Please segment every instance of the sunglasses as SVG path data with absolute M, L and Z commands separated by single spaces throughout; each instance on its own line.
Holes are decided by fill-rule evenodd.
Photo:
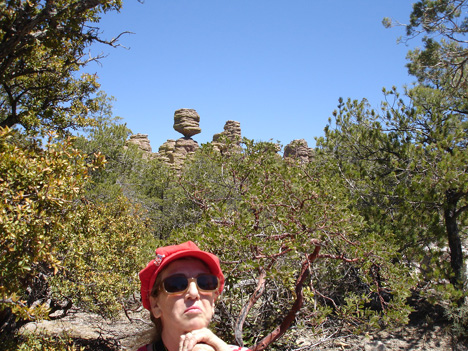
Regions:
M 185 293 L 188 289 L 191 282 L 196 282 L 197 287 L 199 291 L 206 292 L 212 292 L 217 290 L 219 286 L 219 280 L 215 275 L 211 274 L 201 274 L 194 278 L 188 278 L 183 275 L 175 275 L 165 278 L 162 282 L 161 286 L 167 294 L 181 294 Z

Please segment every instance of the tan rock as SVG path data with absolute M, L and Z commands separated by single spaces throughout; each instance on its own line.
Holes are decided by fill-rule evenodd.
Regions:
M 315 149 L 313 148 L 309 148 L 308 156 L 309 160 L 309 162 L 313 162 L 315 158 Z
M 201 132 L 201 128 L 199 127 L 200 117 L 197 112 L 193 109 L 180 109 L 175 111 L 174 116 L 174 129 L 184 135 L 184 137 L 188 138 Z
M 173 155 L 176 141 L 172 139 L 168 139 L 167 141 L 162 144 L 159 148 L 158 153 L 158 158 L 163 161 L 169 163 L 173 163 Z
M 239 144 L 241 139 L 241 131 L 240 122 L 236 121 L 229 120 L 225 123 L 224 127 L 224 131 L 213 136 L 213 141 L 216 141 L 215 142 L 219 140 L 221 136 L 225 136 L 230 140 L 235 143 Z
M 173 139 L 168 139 L 167 141 L 162 144 L 159 148 L 159 153 L 163 153 L 167 152 L 172 151 L 174 150 L 176 141 Z
M 182 138 L 175 140 L 169 139 L 159 147 L 158 157 L 163 161 L 173 165 L 175 169 L 180 169 L 188 155 L 193 154 L 199 147 L 197 142 L 190 138 Z
M 176 153 L 185 154 L 194 153 L 199 147 L 198 143 L 194 140 L 190 138 L 179 138 L 175 143 L 175 151 Z
M 308 163 L 309 161 L 309 150 L 307 142 L 303 139 L 296 139 L 298 140 L 293 140 L 290 144 L 286 145 L 284 149 L 284 155 L 283 153 L 284 158 L 292 158 L 300 160 L 301 162 Z
M 140 150 L 151 153 L 152 152 L 152 148 L 151 148 L 149 139 L 147 134 L 143 134 L 137 133 L 139 134 L 132 135 L 126 142 L 128 146 L 128 144 L 132 144 L 137 145 Z
M 225 144 L 226 138 L 237 146 L 239 146 L 241 141 L 242 136 L 241 135 L 241 131 L 240 122 L 236 121 L 228 120 L 224 126 L 224 131 L 213 135 L 213 139 L 212 143 L 215 148 L 219 151 L 224 152 L 222 153 L 229 151 L 227 146 Z M 230 147 L 232 151 L 232 144 Z
M 173 155 L 172 153 L 173 158 L 171 163 L 173 164 L 175 169 L 181 169 L 187 157 L 195 152 L 199 147 L 197 142 L 190 138 L 181 138 L 176 141 L 174 150 Z

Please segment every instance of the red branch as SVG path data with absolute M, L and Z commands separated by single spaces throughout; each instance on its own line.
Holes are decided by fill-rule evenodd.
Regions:
M 242 337 L 243 325 L 245 321 L 247 315 L 250 310 L 257 301 L 264 293 L 265 286 L 266 270 L 262 269 L 259 276 L 257 286 L 255 290 L 251 296 L 248 302 L 244 306 L 241 311 L 235 325 L 235 331 L 234 329 L 235 338 L 239 346 L 244 346 Z
M 278 327 L 277 327 L 269 334 L 265 337 L 256 345 L 252 349 L 252 351 L 262 351 L 266 349 L 270 344 L 281 337 L 287 331 L 294 320 L 297 313 L 301 308 L 303 304 L 303 295 L 302 291 L 304 282 L 309 275 L 309 269 L 310 263 L 314 262 L 319 256 L 320 246 L 315 246 L 314 252 L 310 255 L 306 255 L 306 258 L 302 264 L 301 272 L 296 282 L 295 290 L 296 294 L 296 299 L 294 303 L 289 312 Z

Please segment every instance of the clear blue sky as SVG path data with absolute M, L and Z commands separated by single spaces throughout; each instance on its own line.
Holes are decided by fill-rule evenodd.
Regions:
M 104 37 L 109 39 L 126 30 L 135 33 L 121 38 L 120 43 L 130 49 L 99 47 L 92 48 L 93 54 L 102 51 L 109 56 L 102 60 L 102 66 L 94 65 L 88 69 L 98 74 L 102 89 L 117 99 L 114 105 L 114 114 L 121 117 L 134 133 L 148 134 L 154 152 L 166 139 L 176 139 L 183 136 L 173 129 L 173 113 L 178 108 L 194 108 L 200 114 L 202 132 L 192 138 L 201 144 L 212 140 L 213 134 L 221 132 L 227 119 L 240 121 L 243 136 L 251 139 L 280 141 L 284 145 L 295 139 L 305 139 L 311 146 L 315 145 L 314 137 L 323 135 L 323 129 L 336 106 L 339 97 L 357 99 L 367 98 L 374 107 L 378 107 L 382 98 L 382 87 L 401 87 L 414 81 L 405 68 L 408 47 L 397 43 L 397 38 L 405 33 L 402 27 L 385 29 L 381 23 L 385 16 L 404 22 L 408 21 L 413 1 L 405 0 L 153 0 L 146 0 L 142 5 L 135 0 L 125 0 L 122 11 L 103 15 L 100 25 Z

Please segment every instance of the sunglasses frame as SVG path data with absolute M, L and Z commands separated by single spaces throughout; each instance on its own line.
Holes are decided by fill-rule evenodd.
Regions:
M 162 280 L 159 289 L 169 295 L 180 295 L 185 294 L 188 290 L 190 286 L 191 282 L 195 282 L 195 284 L 199 292 L 210 293 L 214 292 L 218 290 L 220 285 L 220 281 L 218 277 L 216 275 L 208 273 L 204 273 L 202 274 L 197 275 L 199 276 L 189 278 L 183 275 L 179 275 L 177 274 L 169 276 Z M 165 284 L 164 284 L 167 279 L 171 278 L 173 277 L 183 277 L 188 280 L 187 281 L 187 286 L 184 290 L 175 292 L 170 292 L 166 290 Z M 210 276 L 215 277 L 217 282 L 216 287 L 212 290 L 206 290 L 201 288 L 198 284 L 198 283 L 197 279 L 202 276 Z

